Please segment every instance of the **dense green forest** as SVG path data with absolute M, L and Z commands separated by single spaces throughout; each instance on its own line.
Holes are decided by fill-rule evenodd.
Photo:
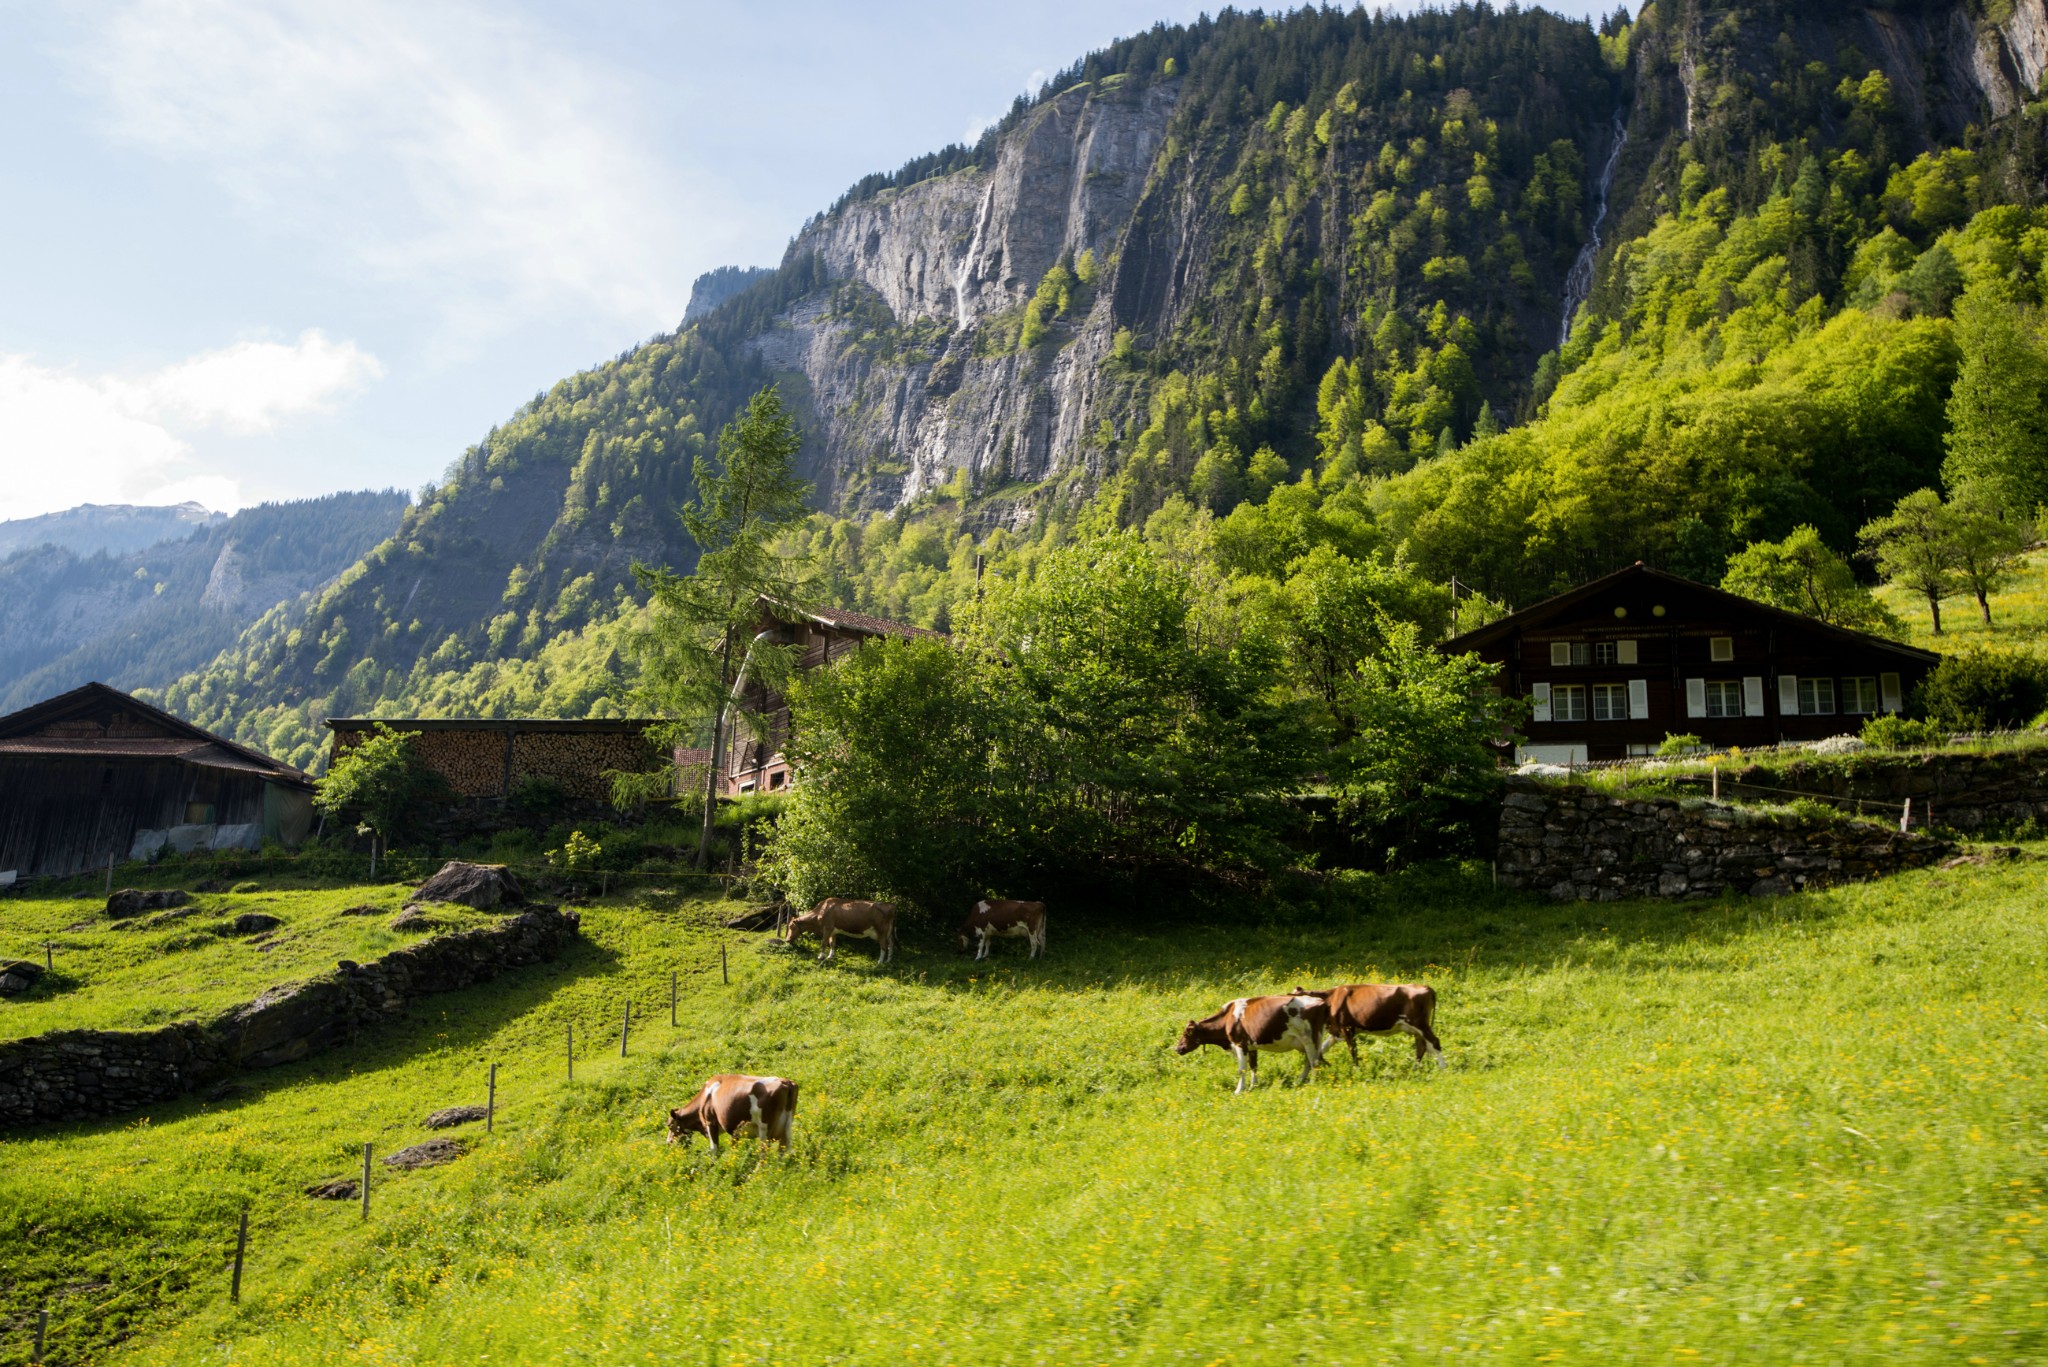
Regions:
M 335 577 L 390 534 L 408 500 L 398 491 L 362 492 L 252 507 L 186 535 L 128 553 L 84 555 L 57 544 L 32 547 L 0 559 L 0 713 L 94 680 L 124 688 L 161 687 L 216 656 L 267 609 L 300 596 Z
M 1315 10 L 1160 26 L 1076 62 L 982 137 L 863 181 L 797 236 L 781 266 L 684 327 L 554 386 L 463 455 L 379 546 L 310 603 L 276 609 L 215 661 L 164 690 L 175 709 L 304 763 L 328 714 L 604 714 L 629 706 L 635 561 L 687 569 L 694 554 L 675 517 L 693 462 L 751 392 L 776 382 L 813 433 L 805 455 L 824 507 L 786 546 L 810 562 L 823 601 L 946 627 L 974 600 L 978 565 L 1021 575 L 1082 533 L 1130 527 L 1225 605 L 1297 600 L 1332 576 L 1440 638 L 1457 578 L 1461 627 L 1637 558 L 1715 583 L 1743 547 L 1811 526 L 1841 556 L 1857 552 L 1857 530 L 1917 489 L 1980 485 L 2017 519 L 2048 497 L 2042 116 L 2038 91 L 2011 75 L 2013 3 L 1910 0 L 1883 6 L 1662 0 L 1593 25 L 1479 4 L 1403 17 Z M 1062 251 L 998 307 L 969 317 L 961 292 L 924 317 L 891 308 L 904 291 L 834 235 L 864 214 L 931 212 L 938 249 L 993 230 L 940 212 L 956 184 L 969 209 L 1057 125 L 1140 114 L 1165 109 L 1140 194 L 1096 248 Z M 969 387 L 1001 382 L 1036 404 L 1082 407 L 1085 433 L 1047 469 L 1022 472 L 1004 454 L 1025 428 L 990 433 L 995 454 L 884 496 L 915 462 L 883 441 L 852 449 L 847 426 L 904 403 L 965 414 Z M 817 336 L 799 363 L 778 338 Z

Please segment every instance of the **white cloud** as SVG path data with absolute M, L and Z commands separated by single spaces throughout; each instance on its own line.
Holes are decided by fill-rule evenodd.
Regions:
M 271 431 L 279 418 L 326 410 L 335 397 L 352 392 L 385 373 L 381 362 L 349 341 L 332 342 L 317 328 L 303 332 L 296 343 L 244 342 L 189 358 L 148 377 L 136 388 L 135 403 L 141 409 L 202 424 L 216 424 L 236 434 Z
M 39 364 L 29 356 L 0 354 L 0 465 L 9 477 L 0 484 L 0 520 L 28 516 L 84 502 L 167 503 L 189 498 L 226 511 L 240 505 L 239 488 L 232 479 L 197 468 L 188 434 L 212 428 L 240 435 L 270 432 L 284 419 L 322 412 L 383 373 L 381 362 L 349 341 L 333 342 L 318 330 L 308 330 L 294 343 L 244 342 L 201 354 L 140 376 L 94 375 Z
M 574 311 L 659 326 L 679 317 L 691 281 L 672 240 L 678 223 L 730 224 L 744 216 L 705 185 L 672 167 L 642 146 L 642 102 L 619 76 L 577 56 L 568 43 L 515 17 L 473 5 L 316 0 L 132 0 L 98 27 L 82 66 L 108 103 L 116 135 L 161 154 L 199 164 L 263 222 L 307 234 L 374 275 L 426 289 L 462 332 L 486 331 L 509 320 Z

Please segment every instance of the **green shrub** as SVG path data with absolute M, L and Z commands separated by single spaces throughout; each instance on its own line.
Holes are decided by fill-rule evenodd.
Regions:
M 1946 731 L 1976 731 L 2024 726 L 2048 707 L 2048 661 L 1976 649 L 1944 658 L 1914 692 L 1915 710 Z
M 1655 753 L 1660 757 L 1667 758 L 1683 757 L 1704 752 L 1710 748 L 1701 736 L 1690 733 L 1667 734 Z
M 1944 738 L 1943 730 L 1933 723 L 1893 714 L 1874 717 L 1865 722 L 1860 737 L 1867 745 L 1885 749 L 1918 749 L 1940 745 Z

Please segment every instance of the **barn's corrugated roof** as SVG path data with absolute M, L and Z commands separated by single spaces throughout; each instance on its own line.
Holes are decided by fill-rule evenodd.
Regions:
M 311 776 L 276 759 L 201 728 L 103 683 L 93 682 L 0 718 L 0 753 L 54 757 L 166 759 L 257 774 L 276 782 L 311 788 Z M 128 711 L 173 734 L 154 738 L 90 736 L 40 736 L 33 733 L 52 724 L 108 706 Z

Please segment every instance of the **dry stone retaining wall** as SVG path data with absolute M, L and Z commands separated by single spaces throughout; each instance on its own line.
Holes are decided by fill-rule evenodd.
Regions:
M 0 1043 L 0 1128 L 119 1114 L 175 1097 L 221 1079 L 239 1068 L 271 1067 L 305 1058 L 348 1040 L 370 1024 L 399 1016 L 413 998 L 475 986 L 510 969 L 555 958 L 580 935 L 578 915 L 538 907 L 490 928 L 441 936 L 403 948 L 366 965 L 341 960 L 334 973 L 268 990 L 253 1001 L 206 1022 L 187 1022 L 148 1031 L 62 1031 Z
M 1836 761 L 1803 761 L 1784 766 L 1762 764 L 1720 772 L 1723 797 L 1782 802 L 1787 791 L 1831 797 L 1849 806 L 1861 800 L 1896 817 L 1901 804 L 1912 798 L 1916 826 L 1931 812 L 1937 827 L 1969 832 L 2011 828 L 2029 820 L 2048 825 L 2048 749 L 2000 753 L 1936 752 L 1923 755 L 1860 755 Z M 1708 779 L 1686 780 L 1704 789 Z
M 1955 852 L 1947 841 L 1855 821 L 1811 821 L 1694 801 L 1614 797 L 1582 787 L 1514 778 L 1504 794 L 1496 868 L 1501 886 L 1543 890 L 1556 900 L 1610 901 L 1626 897 L 1702 898 L 1729 892 L 1766 896 L 1837 883 L 1865 880 L 1933 863 Z

